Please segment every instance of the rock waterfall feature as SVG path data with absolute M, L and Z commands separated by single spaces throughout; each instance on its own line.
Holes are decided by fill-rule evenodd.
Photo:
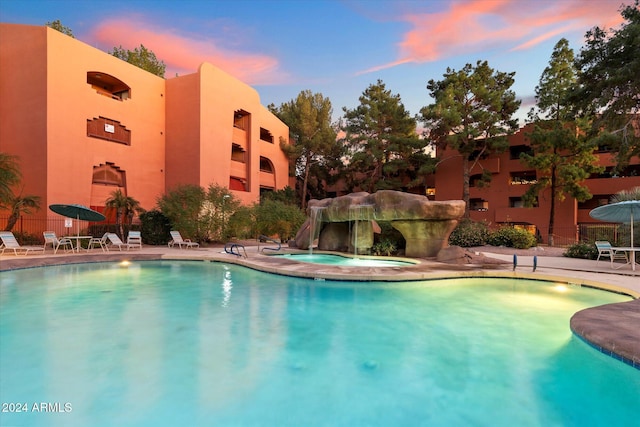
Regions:
M 463 200 L 440 201 L 431 201 L 425 196 L 389 190 L 382 190 L 372 194 L 364 192 L 353 193 L 340 197 L 309 201 L 308 210 L 309 217 L 295 236 L 295 247 L 302 249 L 309 249 L 314 239 L 318 238 L 318 249 L 322 250 L 358 253 L 367 253 L 373 245 L 376 221 L 387 221 L 402 234 L 406 241 L 405 255 L 409 257 L 435 257 L 441 249 L 448 246 L 448 237 L 464 214 L 465 205 Z

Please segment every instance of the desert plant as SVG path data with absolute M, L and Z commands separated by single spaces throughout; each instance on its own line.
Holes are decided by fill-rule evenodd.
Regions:
M 458 224 L 449 237 L 449 244 L 462 247 L 466 247 L 481 246 L 486 244 L 489 233 L 488 226 L 483 222 L 479 222 L 468 219 L 464 219 Z

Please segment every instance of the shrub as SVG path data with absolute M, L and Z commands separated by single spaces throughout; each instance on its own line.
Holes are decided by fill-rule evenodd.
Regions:
M 241 239 L 254 238 L 259 234 L 256 228 L 255 209 L 247 206 L 240 206 L 229 219 L 226 228 L 226 233 L 230 237 Z
M 449 237 L 449 244 L 455 246 L 466 247 L 481 246 L 486 244 L 489 233 L 486 223 L 482 222 L 478 222 L 468 219 L 464 219 L 458 224 Z
M 264 200 L 261 204 L 255 205 L 253 209 L 256 220 L 256 228 L 259 234 L 270 236 L 278 235 L 283 243 L 292 238 L 300 227 L 305 222 L 306 217 L 299 207 L 287 204 L 283 202 L 274 200 Z
M 383 242 L 386 242 L 394 246 L 394 252 L 395 252 L 406 247 L 406 242 L 401 232 L 396 229 L 392 226 L 390 221 L 377 221 L 378 224 L 381 230 L 380 234 L 374 235 L 375 244 L 374 245 L 379 243 L 383 245 L 379 247 L 384 248 L 388 244 Z
M 488 238 L 487 243 L 493 246 L 501 246 L 512 247 L 518 249 L 527 249 L 536 246 L 537 242 L 535 236 L 527 231 L 526 230 L 509 226 L 504 226 L 490 233 Z
M 563 255 L 566 257 L 574 258 L 589 259 L 597 259 L 598 251 L 593 243 L 580 242 L 569 246 Z
M 384 239 L 379 242 L 374 244 L 372 248 L 372 254 L 379 256 L 389 256 L 394 255 L 397 251 L 397 247 L 392 241 Z
M 170 239 L 171 222 L 168 217 L 158 210 L 153 210 L 140 214 L 141 227 L 141 235 L 145 244 L 156 245 L 162 245 L 167 244 Z

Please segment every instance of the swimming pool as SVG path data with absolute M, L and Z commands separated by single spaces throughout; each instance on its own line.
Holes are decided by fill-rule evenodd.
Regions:
M 599 352 L 572 335 L 568 327 L 571 315 L 584 307 L 629 300 L 621 295 L 580 287 L 560 287 L 548 282 L 500 279 L 464 279 L 395 283 L 318 281 L 273 275 L 222 263 L 165 261 L 119 264 L 91 264 L 38 268 L 0 273 L 0 394 L 3 402 L 27 403 L 28 413 L 0 412 L 0 425 L 135 426 L 215 425 L 219 426 L 400 425 L 449 426 L 453 425 L 538 426 L 630 425 L 636 421 L 640 392 L 640 371 Z M 33 403 L 49 403 L 60 412 L 32 412 Z
M 342 266 L 351 267 L 404 267 L 416 265 L 416 262 L 407 261 L 403 261 L 395 259 L 371 258 L 355 257 L 351 257 L 332 254 L 310 253 L 312 254 L 296 253 L 298 254 L 287 254 L 271 255 L 277 257 L 282 257 L 296 261 L 317 264 Z

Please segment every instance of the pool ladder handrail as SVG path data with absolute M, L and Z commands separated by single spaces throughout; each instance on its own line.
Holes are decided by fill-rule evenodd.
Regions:
M 273 247 L 265 247 L 261 249 L 258 250 L 261 251 L 267 250 L 276 251 L 280 251 L 281 249 L 281 242 L 277 240 L 264 235 L 260 235 L 258 239 L 260 241 L 264 240 L 265 241 L 274 243 L 278 245 L 278 247 L 277 248 Z
M 241 257 L 248 258 L 247 255 L 244 245 L 236 243 L 226 243 L 224 249 L 225 253 Z M 240 247 L 244 253 L 244 255 L 240 253 Z M 235 248 L 235 253 L 234 251 Z

